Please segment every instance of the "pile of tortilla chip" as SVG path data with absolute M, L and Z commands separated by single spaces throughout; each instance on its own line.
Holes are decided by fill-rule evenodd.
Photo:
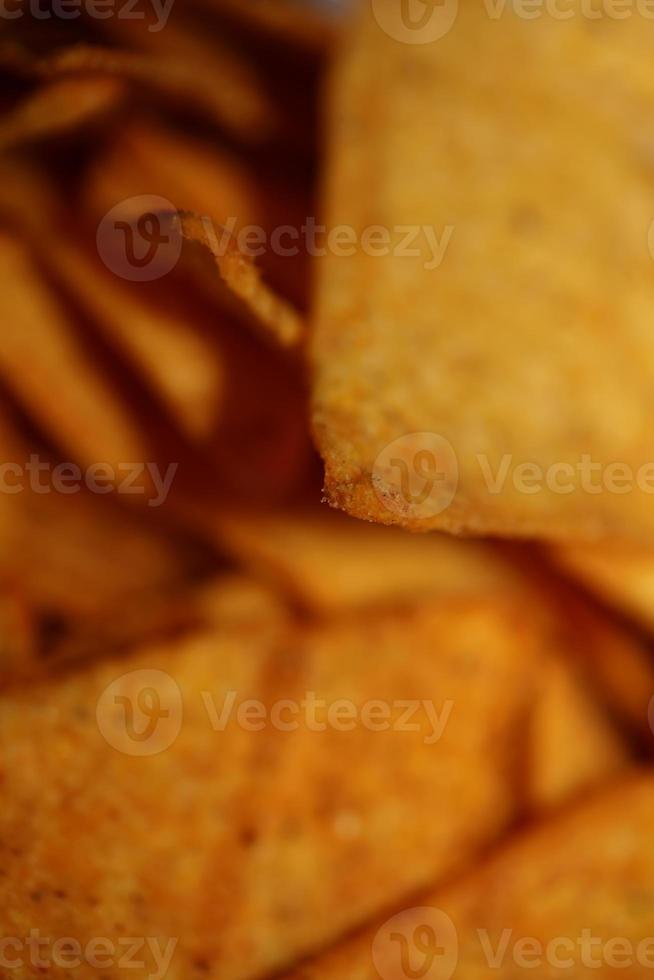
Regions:
M 485 980 L 489 977 L 650 977 L 654 964 L 654 77 L 654 23 L 638 8 L 614 18 L 601 0 L 572 0 L 561 17 L 552 5 L 414 0 L 198 0 L 101 4 L 10 4 L 0 15 L 0 956 L 0 977 L 90 980 Z

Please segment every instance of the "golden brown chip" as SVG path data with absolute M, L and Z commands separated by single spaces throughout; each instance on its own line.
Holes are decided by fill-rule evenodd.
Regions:
M 46 83 L 28 96 L 3 118 L 0 124 L 0 149 L 5 150 L 17 144 L 60 135 L 96 120 L 117 107 L 126 95 L 125 85 L 118 79 L 102 77 L 96 78 L 75 77 L 58 79 Z
M 641 134 L 654 109 L 654 73 L 649 53 L 654 27 L 638 18 L 611 21 L 610 30 L 590 29 L 587 17 L 571 8 L 569 19 L 520 17 L 511 7 L 493 19 L 481 3 L 449 5 L 413 25 L 418 44 L 394 0 L 362 4 L 359 24 L 345 45 L 331 84 L 326 219 L 328 229 L 350 229 L 350 239 L 333 242 L 320 264 L 313 357 L 315 368 L 314 428 L 326 466 L 326 489 L 332 503 L 361 518 L 408 527 L 577 539 L 599 534 L 654 535 L 650 397 L 654 358 L 650 318 L 654 289 L 648 234 L 654 213 L 654 195 Z
M 160 594 L 183 582 L 193 568 L 193 555 L 180 546 L 179 539 L 117 504 L 115 494 L 107 496 L 107 479 L 101 493 L 92 492 L 86 482 L 87 473 L 74 473 L 70 464 L 65 464 L 66 480 L 63 467 L 39 446 L 28 442 L 12 424 L 4 409 L 0 419 L 0 455 L 2 462 L 0 481 L 0 581 L 11 585 L 16 595 L 37 612 L 63 618 L 93 618 L 112 611 L 113 615 L 131 599 L 138 605 L 149 596 Z M 102 482 L 97 472 L 97 487 Z
M 300 632 L 261 625 L 206 633 L 167 647 L 153 648 L 0 701 L 0 763 L 3 774 L 0 897 L 11 936 L 28 935 L 36 916 L 44 936 L 74 935 L 83 946 L 94 936 L 148 935 L 167 945 L 177 938 L 170 975 L 188 977 L 203 971 L 218 979 L 262 975 L 329 941 L 412 890 L 459 867 L 501 834 L 515 814 L 514 764 L 522 749 L 519 733 L 533 678 L 530 631 L 514 611 L 472 602 Z M 84 962 L 77 976 L 95 978 L 98 972 Z M 109 965 L 102 975 L 116 978 L 120 971 Z
M 224 385 L 223 366 L 218 349 L 207 335 L 197 328 L 190 305 L 185 308 L 162 282 L 132 284 L 107 271 L 73 239 L 59 235 L 47 256 L 47 262 L 93 321 L 94 326 L 131 361 L 170 410 L 184 432 L 196 441 L 206 439 L 216 428 Z
M 387 529 L 361 523 L 324 508 L 297 508 L 284 510 L 249 512 L 212 508 L 203 513 L 203 526 L 222 547 L 265 580 L 290 594 L 296 602 L 313 612 L 326 615 L 341 613 L 363 608 L 418 601 L 422 598 L 473 595 L 484 596 L 513 594 L 526 588 L 525 577 L 488 542 L 462 541 L 443 535 L 415 536 L 398 529 Z
M 556 565 L 609 605 L 624 613 L 650 632 L 654 627 L 654 552 L 646 547 L 623 541 L 610 541 L 587 545 L 563 544 L 550 548 L 549 554 Z
M 525 770 L 528 800 L 535 812 L 541 812 L 581 794 L 596 784 L 605 784 L 628 765 L 628 753 L 612 722 L 589 689 L 588 677 L 562 644 L 559 657 L 544 658 L 540 676 L 541 691 L 530 720 L 528 735 L 529 757 Z
M 137 49 L 82 45 L 58 51 L 38 64 L 38 70 L 46 77 L 84 73 L 114 76 L 155 91 L 184 107 L 201 113 L 213 123 L 226 127 L 247 142 L 257 143 L 268 138 L 276 123 L 276 111 L 249 65 L 215 38 L 211 44 L 171 23 L 161 33 L 153 34 L 131 22 L 126 40 L 128 44 L 137 41 Z M 120 29 L 122 25 L 113 17 L 111 28 Z
M 3 271 L 3 288 L 0 298 L 3 326 L 0 336 L 0 375 L 5 384 L 47 434 L 72 453 L 74 458 L 84 464 L 107 463 L 115 468 L 132 463 L 145 463 L 149 457 L 143 438 L 130 415 L 78 335 L 75 323 L 43 278 L 28 248 L 19 238 L 7 232 L 0 232 L 0 260 Z
M 119 202 L 141 197 L 145 194 L 168 199 L 177 210 L 185 209 L 212 216 L 222 225 L 233 223 L 235 230 L 247 225 L 262 225 L 264 204 L 259 183 L 255 180 L 247 163 L 224 148 L 212 145 L 146 120 L 139 120 L 122 126 L 105 153 L 100 156 L 86 176 L 83 198 L 87 210 L 96 225 L 106 213 Z
M 418 897 L 395 916 L 380 921 L 324 956 L 287 975 L 294 980 L 324 980 L 346 977 L 350 980 L 375 980 L 407 976 L 402 963 L 420 971 L 429 963 L 434 977 L 486 980 L 490 976 L 511 979 L 529 972 L 536 976 L 612 977 L 621 975 L 640 979 L 648 976 L 654 962 L 652 928 L 654 916 L 654 851 L 651 833 L 651 815 L 654 804 L 654 778 L 648 773 L 617 785 L 590 802 L 521 836 L 459 882 Z
M 308 255 L 304 246 L 302 228 L 312 210 L 311 188 L 306 179 L 295 179 L 272 173 L 218 144 L 211 144 L 144 119 L 122 127 L 109 146 L 86 175 L 82 198 L 90 220 L 96 226 L 103 216 L 119 202 L 129 202 L 132 197 L 142 206 L 144 195 L 166 198 L 175 210 L 188 210 L 210 218 L 241 238 L 243 247 L 254 253 L 267 281 L 286 298 L 306 308 L 309 282 Z M 218 300 L 219 309 L 224 305 L 224 294 L 216 294 L 214 279 L 209 270 L 203 270 L 193 278 L 194 285 Z M 220 228 L 214 229 L 220 238 Z

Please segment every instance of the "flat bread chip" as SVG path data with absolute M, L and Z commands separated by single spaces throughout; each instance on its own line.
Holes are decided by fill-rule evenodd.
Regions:
M 288 980 L 375 980 L 408 976 L 401 965 L 411 962 L 418 971 L 431 962 L 431 976 L 464 980 L 486 980 L 490 976 L 509 979 L 524 975 L 610 978 L 618 974 L 639 979 L 648 976 L 653 963 L 654 863 L 650 820 L 654 803 L 654 777 L 647 772 L 610 789 L 569 813 L 521 836 L 456 884 L 420 896 L 396 916 L 382 920 L 323 956 L 288 974 Z
M 360 518 L 409 527 L 577 540 L 604 535 L 654 536 L 651 430 L 654 353 L 650 320 L 654 291 L 650 247 L 654 192 L 642 133 L 654 111 L 654 71 L 650 55 L 654 26 L 638 17 L 611 22 L 610 29 L 592 28 L 582 11 L 566 18 L 522 18 L 509 5 L 494 19 L 482 3 L 462 4 L 453 25 L 447 19 L 455 4 L 423 23 L 423 43 L 408 43 L 395 0 L 361 4 L 361 15 L 338 60 L 329 94 L 330 148 L 326 174 L 326 225 L 350 230 L 346 249 L 340 240 L 320 262 L 313 356 L 315 372 L 314 429 L 326 466 L 326 490 L 331 502 Z
M 170 976 L 190 977 L 203 972 L 219 980 L 262 976 L 323 945 L 407 893 L 460 867 L 501 834 L 516 814 L 514 786 L 522 718 L 528 707 L 534 674 L 529 630 L 510 609 L 471 601 L 320 629 L 280 629 L 273 624 L 212 631 L 145 651 L 0 700 L 0 756 L 4 803 L 0 816 L 0 899 L 9 936 L 28 936 L 37 915 L 43 936 L 74 935 L 84 947 L 92 937 L 151 936 L 165 948 L 176 938 Z M 76 975 L 97 978 L 97 971 L 84 962 Z M 115 964 L 103 967 L 103 977 L 117 977 L 123 973 Z M 406 701 L 416 710 L 405 725 Z M 52 965 L 52 977 L 64 977 L 65 970 Z

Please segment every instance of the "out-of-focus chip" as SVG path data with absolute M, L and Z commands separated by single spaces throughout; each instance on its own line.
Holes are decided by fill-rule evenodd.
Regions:
M 57 619 L 90 620 L 110 613 L 114 614 L 131 599 L 137 605 L 170 591 L 192 576 L 195 561 L 192 548 L 185 548 L 179 534 L 169 534 L 140 515 L 136 517 L 105 494 L 90 493 L 84 484 L 85 475 L 80 471 L 77 487 L 66 481 L 63 494 L 59 489 L 57 467 L 61 465 L 40 447 L 24 439 L 4 411 L 0 419 L 0 455 L 3 467 L 0 500 L 0 581 L 34 613 Z M 66 470 L 71 477 L 71 465 L 67 464 Z
M 288 42 L 311 51 L 321 51 L 334 43 L 338 35 L 338 25 L 335 17 L 330 16 L 329 2 L 319 5 L 293 0 L 253 0 L 246 5 L 237 0 L 194 0 L 197 7 L 204 11 L 229 15 L 238 24 L 262 33 L 278 42 Z
M 330 88 L 331 146 L 327 168 L 326 227 L 351 229 L 346 249 L 336 240 L 320 264 L 313 360 L 315 365 L 314 427 L 326 467 L 326 489 L 332 503 L 363 519 L 429 529 L 580 539 L 601 534 L 654 535 L 652 497 L 651 387 L 654 361 L 650 316 L 654 295 L 650 240 L 654 193 L 641 132 L 654 111 L 654 72 L 650 55 L 654 26 L 631 18 L 612 23 L 610 31 L 590 29 L 582 11 L 570 10 L 571 18 L 522 18 L 509 6 L 495 19 L 479 4 L 449 5 L 413 23 L 393 0 L 361 5 L 360 21 L 345 45 Z M 380 65 L 385 79 L 383 99 L 379 89 Z M 518 89 L 513 70 L 521 65 Z
M 6 114 L 0 123 L 0 149 L 5 150 L 17 144 L 60 135 L 101 118 L 120 104 L 126 93 L 125 85 L 118 79 L 105 77 L 72 77 L 51 81 L 38 88 L 15 107 L 10 113 Z
M 596 698 L 581 667 L 561 645 L 560 656 L 544 659 L 540 679 L 542 688 L 531 716 L 528 735 L 529 757 L 524 773 L 527 786 L 527 796 L 530 806 L 537 812 L 559 805 L 595 785 L 605 783 L 614 775 L 623 771 L 629 763 L 626 748 L 612 721 Z
M 464 980 L 486 980 L 490 976 L 511 979 L 530 971 L 533 975 L 609 978 L 618 974 L 640 979 L 648 976 L 652 963 L 654 904 L 654 850 L 651 832 L 651 816 L 654 805 L 654 777 L 648 773 L 616 785 L 597 798 L 525 834 L 454 885 L 425 894 L 390 919 L 382 920 L 323 956 L 288 975 L 295 980 L 373 980 L 410 975 L 402 971 L 403 962 L 417 971 L 432 963 L 432 975 Z
M 83 201 L 92 221 L 97 225 L 106 212 L 122 201 L 149 195 L 168 199 L 175 207 L 213 216 L 222 225 L 231 224 L 234 229 L 263 223 L 264 204 L 259 183 L 255 180 L 247 163 L 223 148 L 203 142 L 193 137 L 145 120 L 127 122 L 85 176 L 85 185 L 82 193 Z
M 81 245 L 70 238 L 60 234 L 56 239 L 45 260 L 92 320 L 94 326 L 132 362 L 169 409 L 184 432 L 194 440 L 204 440 L 215 430 L 219 414 L 224 381 L 219 349 L 207 334 L 197 327 L 190 303 L 185 304 L 162 282 L 132 284 L 108 273 Z
M 326 615 L 366 608 L 414 602 L 422 598 L 472 595 L 485 596 L 514 594 L 527 586 L 519 569 L 503 559 L 497 548 L 486 542 L 457 540 L 446 535 L 416 536 L 402 531 L 364 524 L 323 508 L 297 508 L 289 510 L 249 512 L 209 509 L 202 515 L 198 510 L 199 522 L 223 548 L 264 579 L 292 596 L 294 601 L 312 612 Z
M 82 45 L 58 51 L 41 62 L 38 70 L 47 77 L 82 73 L 114 76 L 151 89 L 175 101 L 186 110 L 193 110 L 207 117 L 210 121 L 235 133 L 244 141 L 256 143 L 268 137 L 275 126 L 277 112 L 250 66 L 216 39 L 209 44 L 196 35 L 191 35 L 169 23 L 162 33 L 153 34 L 129 21 L 129 42 L 137 42 L 137 49 Z M 114 28 L 120 28 L 119 19 L 112 18 Z
M 304 244 L 303 228 L 314 208 L 310 184 L 305 180 L 279 175 L 238 156 L 218 143 L 208 143 L 149 121 L 140 120 L 123 126 L 86 176 L 82 197 L 90 221 L 96 226 L 103 216 L 118 203 L 134 198 L 142 202 L 145 189 L 150 196 L 166 198 L 178 210 L 186 210 L 207 216 L 239 237 L 240 246 L 255 256 L 267 280 L 287 298 L 306 307 L 309 256 Z M 213 276 L 197 276 L 197 284 L 211 295 L 215 295 Z
M 654 666 L 644 639 L 549 576 L 532 552 L 528 553 L 529 566 L 525 565 L 525 554 L 487 541 L 464 540 L 444 535 L 412 535 L 400 529 L 376 527 L 324 509 L 301 508 L 248 512 L 208 504 L 184 508 L 183 518 L 261 580 L 292 598 L 294 603 L 310 614 L 322 616 L 411 603 L 419 597 L 509 596 L 520 602 L 536 633 L 540 634 L 544 658 L 561 658 L 569 674 L 569 690 L 565 690 L 554 669 L 552 695 L 557 691 L 567 700 L 573 699 L 580 684 L 589 689 L 591 702 L 599 701 L 607 712 L 634 735 L 649 742 L 648 704 L 654 692 Z M 594 711 L 578 690 L 579 710 L 587 723 Z M 590 761 L 593 754 L 591 738 L 586 749 L 578 746 Z M 557 708 L 542 717 L 555 719 Z M 566 709 L 565 716 L 572 720 L 575 711 Z M 606 738 L 601 732 L 596 735 L 600 743 Z
M 66 309 L 41 276 L 28 247 L 17 237 L 4 231 L 0 235 L 0 259 L 3 271 L 3 288 L 0 297 L 0 309 L 4 326 L 0 335 L 0 377 L 44 431 L 84 464 L 106 463 L 114 468 L 131 463 L 145 463 L 149 457 L 146 445 L 132 418 L 82 342 Z
M 622 612 L 649 631 L 654 630 L 654 551 L 638 544 L 621 541 L 611 541 L 585 545 L 563 544 L 550 548 L 549 554 L 556 565 L 609 605 Z
M 0 813 L 0 899 L 9 936 L 28 936 L 37 915 L 43 936 L 74 935 L 83 946 L 94 937 L 148 936 L 173 952 L 169 975 L 187 978 L 203 971 L 216 978 L 247 978 L 287 965 L 419 887 L 461 867 L 483 847 L 499 837 L 516 814 L 515 779 L 523 752 L 522 720 L 530 702 L 535 674 L 531 633 L 516 611 L 478 602 L 466 602 L 316 629 L 288 630 L 273 624 L 210 632 L 171 646 L 150 649 L 0 701 L 0 754 L 4 804 Z M 83 962 L 78 977 L 97 977 L 97 970 Z M 107 965 L 102 974 L 117 978 L 119 967 Z

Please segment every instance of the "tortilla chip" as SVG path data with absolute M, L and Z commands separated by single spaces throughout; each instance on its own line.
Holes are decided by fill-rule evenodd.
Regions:
M 178 940 L 173 972 L 186 978 L 203 971 L 216 978 L 249 977 L 289 964 L 412 890 L 461 866 L 482 847 L 500 835 L 514 815 L 513 759 L 521 750 L 519 732 L 532 676 L 529 633 L 513 612 L 476 602 L 314 630 L 279 630 L 276 626 L 209 632 L 171 646 L 150 649 L 0 702 L 0 753 L 5 803 L 0 814 L 2 865 L 0 896 L 10 936 L 28 934 L 37 916 L 43 935 L 75 935 L 83 945 L 93 936 L 136 935 Z M 267 709 L 312 697 L 330 704 L 351 702 L 358 713 L 368 701 L 391 702 L 390 719 L 319 730 L 326 710 L 300 715 L 297 732 L 282 712 L 278 725 L 228 721 L 223 731 L 212 729 L 230 691 L 238 704 L 253 697 Z M 149 732 L 135 716 L 135 742 L 120 703 L 146 689 L 168 715 Z M 454 703 L 440 740 L 430 745 L 435 729 L 423 710 L 415 712 L 413 731 L 403 731 L 399 700 L 432 698 L 438 713 Z M 80 978 L 98 975 L 84 965 L 77 971 Z M 117 967 L 107 966 L 102 975 L 118 977 Z
M 75 325 L 66 310 L 41 276 L 27 246 L 14 235 L 0 232 L 0 261 L 4 274 L 4 284 L 0 300 L 4 327 L 0 336 L 0 376 L 44 431 L 85 464 L 103 462 L 114 465 L 148 461 L 147 448 L 131 417 L 77 336 Z
M 315 367 L 314 428 L 326 466 L 326 489 L 331 503 L 358 517 L 412 528 L 582 539 L 602 533 L 653 536 L 650 382 L 654 373 L 654 346 L 649 324 L 654 292 L 648 231 L 654 212 L 654 193 L 642 146 L 641 131 L 654 110 L 654 73 L 649 53 L 653 27 L 634 18 L 612 22 L 610 31 L 590 30 L 587 17 L 524 19 L 509 7 L 495 20 L 481 4 L 463 4 L 453 25 L 449 22 L 459 5 L 447 5 L 422 29 L 443 34 L 433 43 L 409 43 L 394 0 L 361 5 L 360 23 L 344 47 L 330 88 L 330 159 L 327 166 L 326 227 L 353 229 L 357 245 L 340 255 L 334 245 L 320 263 L 313 359 Z M 515 65 L 520 65 L 520 86 L 516 88 Z M 384 96 L 378 89 L 383 64 Z
M 651 834 L 651 815 L 654 804 L 654 778 L 648 773 L 616 785 L 592 801 L 518 838 L 472 873 L 450 887 L 435 890 L 419 898 L 398 917 L 381 921 L 322 957 L 287 975 L 290 980 L 325 980 L 346 977 L 350 980 L 375 980 L 407 976 L 400 965 L 403 945 L 413 963 L 424 965 L 430 953 L 434 977 L 486 980 L 489 976 L 513 978 L 529 971 L 536 975 L 609 978 L 617 974 L 645 978 L 652 963 L 652 922 L 654 918 L 654 851 Z M 440 931 L 439 949 L 432 945 Z
M 654 629 L 654 553 L 646 547 L 622 541 L 609 541 L 584 545 L 562 544 L 551 548 L 548 553 L 557 566 L 610 606 L 625 614 L 649 632 Z
M 62 135 L 103 117 L 121 103 L 126 93 L 125 86 L 118 78 L 73 78 L 59 79 L 46 83 L 28 96 L 9 113 L 5 115 L 0 125 L 0 149 L 5 150 L 18 144 Z
M 572 722 L 577 707 L 589 734 L 585 747 L 576 736 L 579 755 L 604 773 L 623 750 L 603 752 L 598 748 L 616 738 L 605 714 L 649 745 L 648 705 L 654 691 L 654 665 L 643 639 L 548 575 L 532 552 L 516 552 L 487 541 L 462 540 L 444 535 L 414 536 L 400 529 L 374 527 L 322 508 L 301 508 L 248 512 L 210 505 L 185 508 L 182 518 L 266 584 L 291 598 L 295 605 L 312 615 L 327 616 L 415 603 L 419 599 L 475 596 L 512 598 L 520 602 L 540 639 L 546 663 L 554 656 L 566 664 L 567 688 L 552 666 L 551 713 L 542 716 L 556 721 L 556 691 L 562 696 L 561 711 Z M 554 766 L 578 765 L 573 752 L 559 760 L 556 745 L 551 751 Z

